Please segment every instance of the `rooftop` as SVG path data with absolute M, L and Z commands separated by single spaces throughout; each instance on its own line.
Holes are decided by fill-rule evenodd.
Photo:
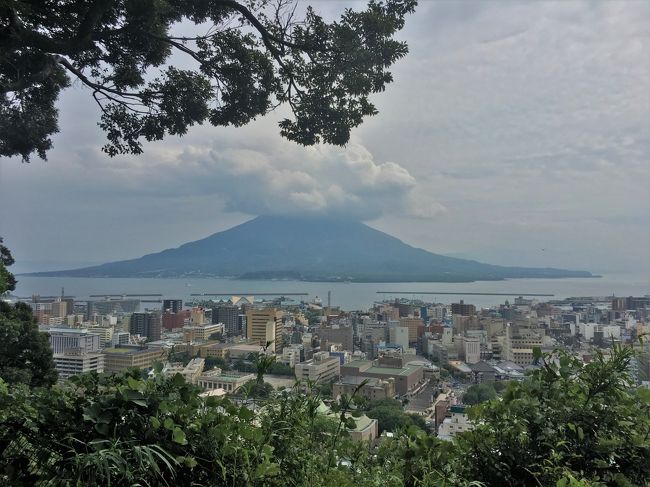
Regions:
M 406 376 L 411 374 L 421 367 L 417 365 L 407 365 L 401 368 L 383 367 L 374 366 L 365 371 L 369 373 L 374 373 L 390 375 L 397 376 Z
M 119 354 L 123 355 L 130 354 L 147 353 L 145 352 L 160 351 L 156 349 L 152 350 L 147 348 L 133 347 L 117 347 L 113 348 L 108 348 L 104 350 L 104 354 Z

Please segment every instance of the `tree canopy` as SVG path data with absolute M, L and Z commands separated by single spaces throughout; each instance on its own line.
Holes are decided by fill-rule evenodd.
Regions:
M 299 17 L 295 0 L 6 0 L 0 8 L 0 156 L 20 155 L 26 161 L 35 153 L 43 159 L 52 146 L 51 135 L 58 131 L 58 111 L 56 104 L 60 91 L 76 79 L 102 109 L 99 124 L 109 139 L 103 150 L 109 155 L 142 153 L 142 141 L 162 140 L 167 135 L 184 135 L 191 126 L 207 122 L 215 126 L 241 126 L 285 103 L 292 115 L 280 121 L 280 134 L 300 144 L 311 145 L 321 142 L 343 145 L 349 140 L 351 129 L 378 112 L 368 96 L 383 91 L 392 78 L 389 67 L 408 52 L 406 44 L 393 38 L 416 7 L 416 0 L 371 0 L 364 11 L 345 10 L 338 21 L 328 22 L 311 7 Z
M 32 386 L 49 386 L 55 383 L 57 378 L 52 352 L 47 335 L 39 331 L 36 321 L 29 306 L 20 302 L 13 305 L 0 301 L 0 377 L 6 382 L 12 384 L 22 383 Z
M 25 384 L 32 387 L 48 387 L 55 383 L 58 375 L 54 364 L 52 352 L 47 335 L 39 331 L 36 321 L 31 309 L 27 304 L 19 302 L 14 305 L 0 299 L 0 379 L 9 384 Z M 3 240 L 0 237 L 0 295 L 7 291 L 15 290 L 16 280 L 14 276 L 7 268 L 15 262 L 8 248 L 2 244 Z
M 14 264 L 14 260 L 9 249 L 3 244 L 3 238 L 0 236 L 0 296 L 6 292 L 15 290 L 16 281 L 15 276 L 6 268 Z
M 477 404 L 496 398 L 497 394 L 494 385 L 490 383 L 471 385 L 463 395 L 463 403 L 467 405 L 472 405 Z
M 199 389 L 185 381 L 180 374 L 170 378 L 156 372 L 152 378 L 135 370 L 121 375 L 84 374 L 47 389 L 17 385 L 10 387 L 0 379 L 0 484 L 5 485 L 193 485 L 296 486 L 339 485 L 345 487 L 524 486 L 579 487 L 647 485 L 650 478 L 650 391 L 633 385 L 627 372 L 634 353 L 630 348 L 614 347 L 610 358 L 598 353 L 589 365 L 559 351 L 523 381 L 511 381 L 501 398 L 469 408 L 477 428 L 458 435 L 451 441 L 443 441 L 411 424 L 398 424 L 394 438 L 384 438 L 379 446 L 351 442 L 346 429 L 360 411 L 350 408 L 349 397 L 331 405 L 334 417 L 320 414 L 321 397 L 290 389 L 256 399 L 257 408 L 236 404 L 229 399 L 201 398 Z M 399 401 L 372 401 L 369 408 L 401 411 Z

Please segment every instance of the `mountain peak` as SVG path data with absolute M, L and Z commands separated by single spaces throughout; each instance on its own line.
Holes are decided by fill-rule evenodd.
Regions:
M 334 281 L 339 280 L 389 282 L 409 281 L 436 282 L 465 282 L 477 280 L 496 280 L 509 278 L 544 277 L 592 277 L 588 272 L 546 268 L 528 268 L 495 266 L 474 261 L 443 256 L 412 247 L 396 238 L 370 227 L 359 221 L 323 217 L 262 215 L 229 229 L 181 246 L 135 259 L 79 269 L 40 273 L 35 275 L 91 277 L 177 277 L 181 276 L 228 277 L 253 279 L 284 278 L 317 281 Z

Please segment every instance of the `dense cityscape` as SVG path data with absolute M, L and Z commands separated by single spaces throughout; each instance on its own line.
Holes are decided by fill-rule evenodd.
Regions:
M 472 427 L 464 407 L 495 397 L 509 381 L 521 381 L 529 370 L 540 367 L 539 354 L 564 349 L 584 363 L 591 362 L 595 348 L 607 355 L 615 344 L 634 347 L 638 352 L 628 371 L 637 384 L 650 387 L 650 343 L 637 340 L 650 331 L 650 297 L 585 297 L 548 301 L 518 297 L 497 307 L 479 309 L 463 300 L 448 304 L 401 299 L 377 302 L 373 308 L 363 311 L 347 311 L 331 305 L 331 298 L 299 302 L 285 296 L 234 296 L 190 302 L 158 296 L 107 296 L 79 300 L 63 295 L 56 297 L 32 296 L 27 302 L 38 322 L 40 331 L 47 332 L 60 382 L 80 373 L 122 373 L 135 367 L 150 372 L 158 362 L 165 376 L 180 374 L 190 383 L 198 386 L 206 396 L 227 396 L 246 401 L 250 395 L 249 386 L 255 383 L 259 355 L 271 357 L 273 366 L 265 372 L 263 394 L 268 396 L 285 389 L 314 390 L 323 395 L 325 409 L 330 401 L 355 393 L 371 402 L 382 401 L 399 407 L 396 416 L 407 415 L 428 431 L 447 439 Z M 402 424 L 371 410 L 351 430 L 354 439 L 373 441 L 393 432 L 386 424 Z M 158 300 L 157 310 L 150 308 Z

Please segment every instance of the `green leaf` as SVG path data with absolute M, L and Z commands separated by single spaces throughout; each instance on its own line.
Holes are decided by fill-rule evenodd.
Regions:
M 153 416 L 152 415 L 149 419 L 151 425 L 153 429 L 158 429 L 161 425 L 160 420 L 157 418 Z
M 127 382 L 129 387 L 134 390 L 139 391 L 141 387 L 141 381 L 137 380 L 132 377 L 128 377 Z
M 174 421 L 170 418 L 165 418 L 164 423 L 163 423 L 165 428 L 169 430 L 175 429 L 174 428 L 175 424 Z
M 650 404 L 650 389 L 642 387 L 637 388 L 637 394 L 640 400 L 646 404 Z
M 184 445 L 187 444 L 186 436 L 184 432 L 181 428 L 177 427 L 176 426 L 173 430 L 173 441 L 176 443 Z

